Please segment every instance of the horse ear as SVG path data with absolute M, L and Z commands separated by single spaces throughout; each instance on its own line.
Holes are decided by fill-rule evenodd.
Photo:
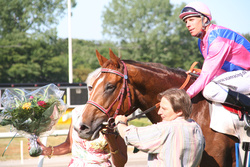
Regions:
M 96 50 L 96 55 L 98 59 L 100 66 L 104 66 L 102 65 L 107 61 L 109 60 L 103 56 Z
M 119 58 L 115 55 L 111 49 L 109 49 L 110 53 L 109 51 L 110 58 L 114 64 L 115 66 L 119 68 L 119 65 L 121 62 L 120 58 Z

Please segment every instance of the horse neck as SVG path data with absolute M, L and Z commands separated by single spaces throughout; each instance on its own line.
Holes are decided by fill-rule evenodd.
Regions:
M 129 73 L 129 80 L 135 95 L 135 106 L 143 111 L 151 107 L 160 101 L 158 100 L 157 99 L 157 95 L 162 92 L 170 88 L 176 87 L 180 87 L 183 83 L 185 80 L 185 75 L 184 73 L 177 70 L 165 68 L 164 70 L 159 68 L 153 67 L 149 65 L 147 66 L 141 64 L 139 65 L 128 65 Z M 147 115 L 149 118 L 153 123 L 158 122 L 159 122 L 160 117 L 155 117 L 156 111 Z M 150 117 L 154 117 L 154 118 L 150 119 Z

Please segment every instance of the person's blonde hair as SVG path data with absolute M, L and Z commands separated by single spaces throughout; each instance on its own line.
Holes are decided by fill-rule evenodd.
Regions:
M 164 97 L 165 98 L 170 102 L 172 107 L 175 113 L 176 112 L 182 111 L 185 118 L 185 119 L 189 118 L 190 115 L 192 111 L 192 105 L 191 100 L 189 96 L 184 89 L 172 88 L 158 94 L 158 100 L 160 100 Z

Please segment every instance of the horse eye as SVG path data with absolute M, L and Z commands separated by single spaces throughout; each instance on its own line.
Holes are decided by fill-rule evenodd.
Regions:
M 107 83 L 105 90 L 107 91 L 111 91 L 115 90 L 116 87 L 113 85 L 109 83 L 108 85 Z
M 91 92 L 93 87 L 92 86 L 88 86 L 88 91 Z

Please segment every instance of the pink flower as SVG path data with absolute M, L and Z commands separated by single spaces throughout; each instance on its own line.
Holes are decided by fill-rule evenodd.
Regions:
M 42 107 L 45 107 L 47 104 L 46 105 L 45 101 L 38 101 L 37 104 Z
M 31 96 L 29 98 L 30 100 L 34 98 L 35 97 Z

